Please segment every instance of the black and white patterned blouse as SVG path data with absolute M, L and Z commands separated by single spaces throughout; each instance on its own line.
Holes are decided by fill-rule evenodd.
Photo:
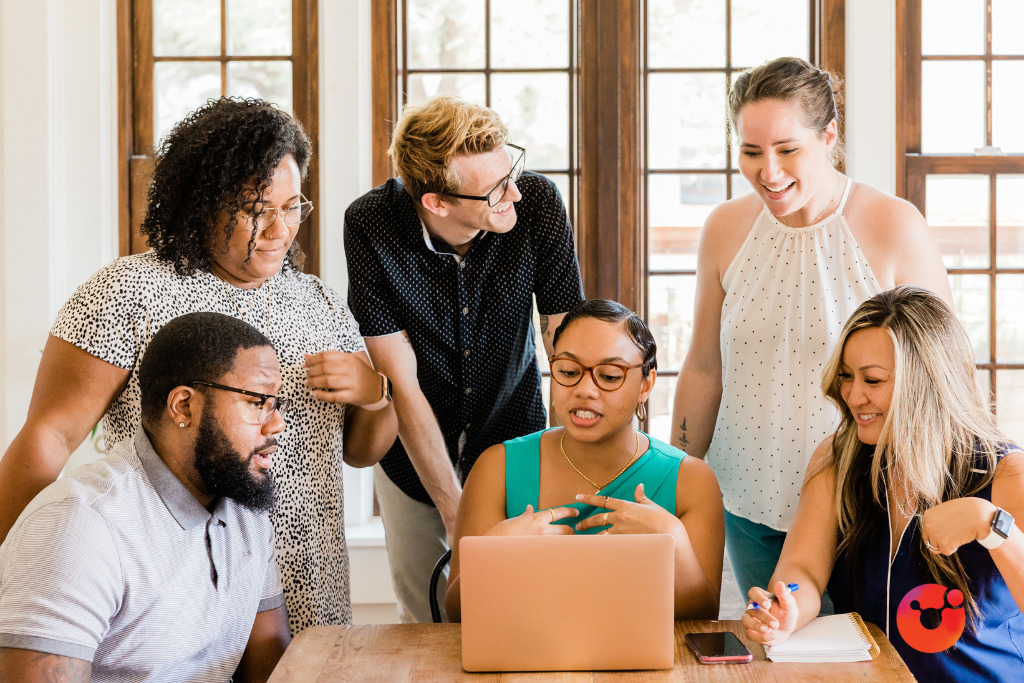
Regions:
M 313 625 L 351 623 L 348 556 L 345 542 L 342 457 L 343 406 L 315 400 L 306 389 L 303 354 L 332 349 L 352 352 L 364 349 L 358 326 L 340 296 L 316 277 L 291 271 L 278 273 L 259 288 L 246 290 L 230 286 L 207 271 L 184 277 L 178 276 L 170 265 L 151 252 L 117 259 L 84 282 L 62 308 L 50 333 L 105 361 L 131 371 L 127 386 L 112 402 L 103 418 L 104 441 L 111 444 L 133 437 L 141 421 L 138 364 L 154 334 L 171 319 L 190 312 L 207 311 L 239 316 L 272 339 L 282 371 L 282 395 L 293 399 L 272 468 L 279 499 L 272 515 L 277 539 L 277 554 L 283 579 L 292 633 Z
M 390 180 L 354 201 L 345 213 L 344 242 L 349 275 L 349 302 L 365 337 L 384 336 L 405 330 L 416 354 L 419 385 L 438 420 L 453 466 L 463 482 L 481 452 L 492 445 L 542 429 L 546 422 L 532 321 L 534 297 L 541 316 L 565 313 L 583 297 L 571 225 L 556 186 L 546 177 L 528 171 L 515 183 L 523 196 L 516 204 L 517 222 L 508 233 L 481 232 L 463 257 L 441 240 L 431 240 L 400 180 Z M 414 500 L 433 504 L 398 439 L 380 464 L 393 483 Z

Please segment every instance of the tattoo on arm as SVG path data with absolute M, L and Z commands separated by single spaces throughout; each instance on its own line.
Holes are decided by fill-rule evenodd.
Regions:
M 685 417 L 682 422 L 679 426 L 681 433 L 677 443 L 679 448 L 684 450 L 689 444 L 689 442 L 686 434 L 687 430 L 687 422 Z
M 23 672 L 33 671 L 40 681 L 56 683 L 76 683 L 89 681 L 91 677 L 91 662 L 76 658 L 34 651 L 20 651 L 14 650 L 7 653 L 15 655 L 16 659 L 20 660 L 19 664 L 24 667 Z
M 549 325 L 549 316 L 545 315 L 542 315 L 539 317 L 540 321 L 541 333 L 542 337 L 546 337 L 548 335 Z

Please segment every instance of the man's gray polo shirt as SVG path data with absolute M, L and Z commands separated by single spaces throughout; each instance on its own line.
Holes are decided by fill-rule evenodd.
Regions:
M 212 514 L 197 501 L 154 451 L 141 427 L 134 440 L 117 443 L 103 459 L 77 469 L 45 489 L 24 510 L 0 550 L 0 647 L 28 649 L 93 661 L 93 680 L 227 681 L 236 669 L 258 612 L 284 605 L 269 518 L 225 498 L 216 499 Z

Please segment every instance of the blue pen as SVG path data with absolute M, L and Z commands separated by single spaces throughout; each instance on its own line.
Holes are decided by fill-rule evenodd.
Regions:
M 794 592 L 799 589 L 799 585 L 796 583 L 789 583 L 786 587 L 789 593 Z M 757 603 L 752 602 L 745 608 L 748 610 L 758 610 L 761 606 Z M 776 595 L 773 593 L 767 596 L 765 602 L 769 602 L 776 599 Z

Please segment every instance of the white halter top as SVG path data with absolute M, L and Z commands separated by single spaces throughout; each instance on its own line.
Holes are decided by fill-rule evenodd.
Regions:
M 714 435 L 707 456 L 722 486 L 725 509 L 734 514 L 785 532 L 792 522 L 806 465 L 816 446 L 837 428 L 838 412 L 824 396 L 820 386 L 823 367 L 837 342 L 843 325 L 859 304 L 882 290 L 843 217 L 853 184 L 849 179 L 837 210 L 812 226 L 797 228 L 786 227 L 764 207 L 723 278 L 724 297 L 720 338 L 723 367 L 723 393 Z

